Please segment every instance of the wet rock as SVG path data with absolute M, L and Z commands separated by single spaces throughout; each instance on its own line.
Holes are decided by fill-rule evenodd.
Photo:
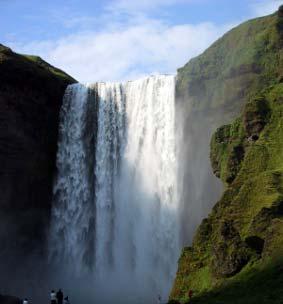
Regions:
M 282 198 L 280 198 L 269 208 L 265 207 L 261 209 L 259 213 L 256 215 L 252 221 L 250 229 L 250 233 L 253 234 L 259 235 L 265 237 L 267 230 L 267 228 L 271 225 L 271 221 L 276 218 L 282 217 L 283 215 L 283 202 Z
M 257 254 L 261 255 L 262 252 L 264 247 L 264 240 L 261 238 L 257 236 L 250 236 L 245 239 L 245 241 L 248 247 L 255 251 Z
M 266 101 L 264 97 L 257 97 L 246 105 L 244 115 L 244 126 L 248 137 L 257 140 L 259 137 L 259 135 L 264 128 L 268 120 L 270 111 L 268 106 L 268 102 Z
M 226 179 L 226 182 L 229 184 L 233 182 L 237 175 L 239 170 L 240 166 L 241 163 L 244 158 L 245 152 L 244 148 L 242 145 L 238 145 L 233 147 L 232 147 L 228 160 L 228 162 L 227 167 L 229 168 L 228 171 Z
M 248 262 L 250 258 L 250 254 L 248 248 L 241 238 L 238 232 L 235 228 L 232 221 L 226 221 L 220 226 L 219 237 L 219 242 L 213 246 L 212 269 L 216 277 L 230 277 L 234 275 L 240 271 Z

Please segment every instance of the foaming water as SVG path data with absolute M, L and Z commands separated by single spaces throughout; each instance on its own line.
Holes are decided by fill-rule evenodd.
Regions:
M 125 83 L 97 83 L 85 86 L 80 84 L 70 85 L 66 91 L 62 108 L 57 160 L 58 173 L 54 189 L 54 205 L 52 215 L 52 226 L 50 236 L 50 258 L 53 263 L 62 266 L 65 273 L 86 283 L 94 300 L 99 300 L 103 303 L 117 302 L 130 303 L 154 303 L 159 293 L 166 301 L 176 270 L 178 257 L 180 250 L 178 210 L 176 150 L 175 133 L 175 76 L 159 75 Z

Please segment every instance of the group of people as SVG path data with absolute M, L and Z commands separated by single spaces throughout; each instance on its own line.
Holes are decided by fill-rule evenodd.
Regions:
M 66 295 L 65 299 L 63 293 L 61 289 L 60 289 L 56 292 L 53 290 L 51 291 L 50 296 L 51 304 L 70 304 L 69 299 L 68 295 L 67 297 Z M 157 300 L 157 304 L 162 304 L 162 300 L 161 295 L 158 295 Z M 189 289 L 188 294 L 189 299 L 191 299 L 193 295 L 193 291 Z M 24 299 L 22 303 L 24 304 L 28 304 L 28 300 L 26 299 Z
M 53 289 L 51 292 L 50 295 L 51 304 L 70 304 L 68 296 L 66 296 L 65 299 L 63 293 L 61 289 L 59 289 L 56 293 Z
M 69 298 L 67 295 L 64 299 L 64 297 L 63 293 L 61 289 L 60 289 L 56 292 L 53 290 L 51 291 L 50 296 L 51 304 L 70 304 Z M 29 302 L 27 298 L 25 298 L 22 302 L 22 304 L 29 304 Z

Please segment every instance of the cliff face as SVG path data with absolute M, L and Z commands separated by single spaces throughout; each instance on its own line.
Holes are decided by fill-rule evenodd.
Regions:
M 283 113 L 282 102 L 283 95 L 282 72 L 283 57 L 282 42 L 282 14 L 280 9 L 276 14 L 250 21 L 229 32 L 200 57 L 193 60 L 180 71 L 178 93 L 182 98 L 182 102 L 187 102 L 191 113 L 201 113 L 200 117 L 211 122 L 209 127 L 212 131 L 219 121 L 224 123 L 231 122 L 231 118 L 238 116 L 232 123 L 218 128 L 211 140 L 211 163 L 215 175 L 221 178 L 225 186 L 224 193 L 209 215 L 200 225 L 193 239 L 192 246 L 184 249 L 180 258 L 178 271 L 170 297 L 171 301 L 188 302 L 188 291 L 192 290 L 194 295 L 190 303 L 281 303 L 283 298 L 282 286 L 283 280 L 283 262 L 282 258 L 283 244 L 282 191 L 283 187 L 282 154 L 283 133 L 282 118 Z
M 282 61 L 280 57 L 282 17 L 274 13 L 273 15 L 249 21 L 232 30 L 225 35 L 200 56 L 192 60 L 178 71 L 176 94 L 177 98 L 177 112 L 181 125 L 185 125 L 181 141 L 183 146 L 179 157 L 185 170 L 184 175 L 183 196 L 184 200 L 182 215 L 183 226 L 187 226 L 186 231 L 194 231 L 202 218 L 206 216 L 214 204 L 219 198 L 223 187 L 213 175 L 209 158 L 209 142 L 214 131 L 222 125 L 230 122 L 241 113 L 244 105 L 250 97 L 263 87 L 272 84 L 273 80 L 282 77 Z M 185 233 L 184 240 L 191 240 L 191 234 Z
M 65 73 L 49 65 L 38 57 L 20 55 L 13 52 L 0 44 L 0 194 L 0 236 L 1 248 L 0 255 L 8 258 L 4 260 L 7 264 L 12 251 L 14 256 L 21 255 L 28 255 L 33 251 L 42 251 L 45 237 L 45 231 L 48 226 L 49 214 L 51 205 L 52 185 L 52 180 L 55 170 L 59 113 L 63 95 L 67 85 L 76 81 Z

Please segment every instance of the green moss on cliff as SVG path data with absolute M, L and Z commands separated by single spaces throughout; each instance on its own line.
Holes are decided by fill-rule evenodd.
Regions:
M 69 75 L 63 71 L 53 66 L 46 62 L 38 56 L 28 55 L 23 55 L 14 53 L 11 49 L 5 46 L 0 44 L 0 61 L 2 73 L 4 72 L 4 68 L 8 65 L 9 71 L 19 71 L 20 74 L 23 74 L 25 72 L 37 74 L 40 77 L 51 78 L 49 77 L 53 76 L 62 83 L 66 84 L 78 82 Z M 15 77 L 15 75 L 2 75 L 3 78 L 9 77 L 10 78 Z
M 200 56 L 192 60 L 186 65 L 178 71 L 177 96 L 181 97 L 190 101 L 192 107 L 200 111 L 221 111 L 220 116 L 224 113 L 227 117 L 227 121 L 239 113 L 245 101 L 247 95 L 252 95 L 262 87 L 262 82 L 266 85 L 273 84 L 276 79 L 283 76 L 282 71 L 283 64 L 282 55 L 282 20 L 275 13 L 273 15 L 252 20 L 242 24 L 229 32 L 216 42 L 206 51 Z
M 49 71 L 58 77 L 59 77 L 62 79 L 69 81 L 76 82 L 76 80 L 75 79 L 71 77 L 63 71 L 49 64 L 43 60 L 42 59 L 41 57 L 32 55 L 22 55 L 26 58 L 32 62 L 36 63 L 36 64 L 44 69 Z
M 237 71 L 257 59 L 258 78 L 254 78 L 253 83 L 245 94 L 245 104 L 240 116 L 232 123 L 219 128 L 213 136 L 211 142 L 211 161 L 214 172 L 226 184 L 226 189 L 221 199 L 217 202 L 208 218 L 203 221 L 194 238 L 192 246 L 185 250 L 180 258 L 177 276 L 169 299 L 184 303 L 188 302 L 188 290 L 194 290 L 194 296 L 190 303 L 283 303 L 283 297 L 283 141 L 283 88 L 281 72 L 282 62 L 281 38 L 282 20 L 277 14 L 248 22 L 235 29 L 218 42 L 202 56 L 195 60 L 181 71 L 180 81 L 191 85 L 197 79 L 203 84 L 203 78 L 208 79 L 215 77 L 221 77 L 227 81 L 223 75 L 231 75 L 231 69 Z M 223 93 L 224 85 L 213 95 L 210 101 L 205 87 L 201 107 L 218 107 L 223 102 L 236 105 L 237 100 L 225 99 Z M 232 95 L 236 96 L 237 89 L 231 85 Z M 201 62 L 208 67 L 202 67 L 203 74 L 199 70 Z M 229 54 L 220 52 L 225 46 Z M 216 68 L 217 61 L 220 67 Z M 233 41 L 238 43 L 239 47 Z
M 213 136 L 211 143 L 211 153 L 210 153 L 212 165 L 213 170 L 216 176 L 221 178 L 225 183 L 231 183 L 234 179 L 238 172 L 241 166 L 241 162 L 244 156 L 245 150 L 244 142 L 245 136 L 245 131 L 240 119 L 237 119 L 234 123 L 230 125 L 226 125 L 218 129 L 218 131 Z
M 279 292 L 278 280 L 283 282 L 283 272 L 276 272 L 277 267 L 283 268 L 283 225 L 283 123 L 283 104 L 280 100 L 283 96 L 283 84 L 279 83 L 261 93 L 269 110 L 264 112 L 267 117 L 261 116 L 267 122 L 258 134 L 257 140 L 249 138 L 249 133 L 245 126 L 245 114 L 252 106 L 257 108 L 258 98 L 251 99 L 240 118 L 230 125 L 220 128 L 213 137 L 211 154 L 212 160 L 220 173 L 220 176 L 227 185 L 227 189 L 222 198 L 215 206 L 208 219 L 204 220 L 197 232 L 191 248 L 181 256 L 176 281 L 170 299 L 177 299 L 183 302 L 187 301 L 186 295 L 189 289 L 193 289 L 198 300 L 193 301 L 197 303 L 248 303 L 265 303 L 272 293 L 276 293 L 277 299 L 283 301 L 283 291 Z M 245 284 L 251 288 L 247 294 L 236 292 Z M 239 159 L 234 147 L 242 147 Z M 234 179 L 227 184 L 227 177 L 233 175 Z M 228 162 L 235 154 L 237 161 Z M 256 284 L 263 285 L 260 291 L 256 288 Z M 274 289 L 268 289 L 274 285 Z

